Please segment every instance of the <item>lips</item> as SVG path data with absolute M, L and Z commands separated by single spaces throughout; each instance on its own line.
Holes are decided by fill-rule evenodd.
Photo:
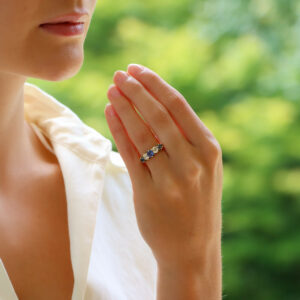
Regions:
M 65 36 L 69 36 L 80 35 L 84 33 L 85 28 L 84 24 L 89 21 L 88 20 L 88 12 L 84 10 L 80 10 L 80 11 L 77 10 L 72 12 L 68 14 L 61 15 L 47 20 L 46 21 L 45 23 L 39 25 L 39 27 L 51 33 L 52 33 Z
M 69 22 L 74 23 L 79 23 L 86 22 L 88 19 L 88 14 L 83 12 L 84 13 L 80 13 L 75 12 L 63 15 L 47 20 L 42 24 L 40 25 L 49 24 L 53 24 Z
M 65 21 L 67 22 L 61 22 L 45 23 L 40 25 L 40 26 L 51 25 L 59 25 L 57 24 L 64 25 L 62 24 L 71 25 L 84 24 L 84 22 L 71 22 Z
M 66 22 L 59 22 L 61 23 L 57 23 L 43 24 L 39 26 L 42 28 L 42 29 L 54 34 L 65 36 L 73 36 L 80 35 L 84 33 L 84 23 L 80 22 L 76 23 Z

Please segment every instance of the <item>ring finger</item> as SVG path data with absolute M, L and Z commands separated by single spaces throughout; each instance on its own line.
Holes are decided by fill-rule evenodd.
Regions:
M 153 133 L 149 127 L 138 114 L 130 100 L 128 100 L 126 96 L 122 94 L 116 86 L 113 83 L 109 88 L 107 96 L 114 107 L 120 118 L 127 132 L 130 139 L 139 152 L 140 156 L 148 150 L 154 146 L 161 142 L 155 137 Z M 148 167 L 151 174 L 157 178 L 161 176 L 161 169 L 167 170 L 168 166 L 168 155 L 165 149 L 163 149 L 153 157 L 145 162 Z M 141 159 L 138 156 L 137 159 Z

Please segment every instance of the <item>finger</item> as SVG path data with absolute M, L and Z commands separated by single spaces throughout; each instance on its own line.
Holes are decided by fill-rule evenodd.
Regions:
M 136 160 L 140 161 L 139 160 L 141 155 L 154 146 L 160 143 L 155 137 L 150 129 L 143 120 L 138 114 L 131 102 L 125 96 L 121 94 L 116 86 L 112 84 L 108 89 L 107 96 L 110 101 L 115 109 L 130 139 L 137 149 L 139 153 L 139 155 L 136 154 Z M 152 177 L 159 178 L 161 177 L 163 173 L 161 170 L 167 170 L 168 166 L 168 156 L 166 151 L 162 150 L 150 159 L 144 163 L 149 169 L 152 175 Z
M 140 82 L 125 72 L 121 71 L 116 71 L 114 77 L 114 81 L 117 86 L 124 95 L 133 102 L 145 120 L 147 122 L 158 138 L 165 147 L 172 162 L 178 164 L 178 156 L 184 157 L 187 152 L 187 142 L 178 129 L 178 128 L 170 116 L 167 110 L 155 99 L 150 95 Z
M 147 184 L 152 179 L 147 167 L 142 164 L 137 158 L 138 153 L 137 152 L 127 135 L 125 130 L 119 118 L 112 105 L 111 104 L 106 106 L 105 111 L 105 116 L 108 123 L 109 128 L 115 141 L 116 146 L 126 166 L 133 185 Z
M 214 136 L 197 115 L 180 92 L 170 85 L 157 74 L 145 66 L 141 66 L 143 70 L 139 70 L 136 64 L 130 64 L 128 67 L 128 73 L 141 83 L 155 99 L 157 99 L 168 111 L 174 121 L 181 129 L 185 136 L 192 145 L 197 146 L 205 147 L 207 138 L 210 139 Z

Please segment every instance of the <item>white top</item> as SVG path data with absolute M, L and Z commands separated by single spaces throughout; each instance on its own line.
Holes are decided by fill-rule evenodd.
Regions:
M 25 83 L 24 88 L 24 112 L 26 121 L 30 124 L 46 148 L 56 155 L 62 171 L 66 192 L 71 258 L 74 275 L 74 287 L 72 300 L 156 300 L 157 264 L 150 248 L 141 236 L 137 223 L 134 207 L 132 187 L 130 179 L 126 166 L 119 153 L 112 150 L 112 142 L 97 131 L 83 123 L 79 117 L 69 108 L 33 84 Z M 18 298 L 8 274 L 0 257 L 0 300 L 17 300 Z M 44 135 L 52 141 L 53 149 L 47 142 Z

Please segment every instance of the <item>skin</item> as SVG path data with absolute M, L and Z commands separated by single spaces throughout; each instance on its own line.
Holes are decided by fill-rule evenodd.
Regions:
M 15 182 L 17 170 L 28 170 L 31 161 L 38 155 L 38 147 L 31 130 L 24 119 L 24 105 L 23 86 L 28 77 L 37 78 L 50 81 L 60 81 L 68 79 L 77 74 L 83 64 L 84 56 L 83 46 L 97 0 L 74 1 L 14 0 L 0 0 L 0 101 L 1 105 L 0 116 L 0 190 L 4 191 L 9 188 L 9 182 Z M 85 34 L 74 37 L 63 37 L 51 34 L 41 29 L 39 25 L 56 16 L 73 11 L 76 6 L 83 6 L 89 13 L 85 23 Z
M 130 64 L 126 72 L 117 70 L 114 75 L 114 83 L 109 88 L 107 95 L 111 104 L 106 107 L 105 116 L 119 152 L 125 163 L 131 179 L 133 190 L 134 205 L 140 232 L 155 256 L 158 266 L 157 299 L 162 300 L 206 299 L 211 300 L 221 299 L 222 286 L 221 281 L 221 228 L 222 224 L 221 207 L 223 172 L 221 148 L 217 140 L 193 110 L 184 97 L 157 74 L 145 66 Z M 146 151 L 161 142 L 165 148 L 145 163 L 140 162 L 139 157 Z M 141 113 L 142 118 L 138 115 L 137 110 Z
M 78 73 L 83 63 L 84 57 L 83 46 L 90 23 L 96 4 L 96 0 L 73 1 L 31 0 L 0 0 L 0 120 L 0 255 L 19 300 L 51 300 L 55 299 L 62 300 L 71 299 L 74 281 L 70 257 L 69 238 L 65 192 L 62 174 L 56 157 L 44 147 L 24 118 L 24 97 L 23 92 L 24 84 L 28 77 L 52 81 L 60 81 L 70 78 Z M 41 29 L 39 25 L 59 15 L 71 12 L 77 7 L 83 7 L 89 13 L 85 20 L 85 33 L 79 36 L 64 37 L 51 34 Z
M 120 80 L 121 71 L 116 72 L 113 79 L 114 83 L 108 90 L 107 96 L 112 105 L 105 109 L 106 118 L 116 144 L 129 172 L 134 194 L 133 200 L 139 228 L 144 239 L 152 250 L 158 265 L 157 299 L 191 299 L 221 299 L 221 205 L 223 169 L 221 148 L 214 136 L 198 117 L 183 96 L 153 71 L 146 67 L 141 73 L 132 65 L 125 73 L 130 75 L 125 81 Z M 65 1 L 23 0 L 0 0 L 0 99 L 1 103 L 0 118 L 0 213 L 0 253 L 19 299 L 71 299 L 73 280 L 70 262 L 64 187 L 59 165 L 55 157 L 43 147 L 24 119 L 24 103 L 23 87 L 26 79 L 30 77 L 53 81 L 60 81 L 73 77 L 80 69 L 84 60 L 83 46 L 97 0 L 75 1 L 69 4 Z M 85 33 L 79 37 L 62 37 L 43 32 L 38 25 L 53 17 L 70 11 L 80 4 L 90 12 L 85 25 Z M 138 160 L 141 154 L 159 142 L 166 147 L 153 158 L 143 164 Z M 59 242 L 53 246 L 50 241 L 54 234 Z M 45 223 L 39 224 L 41 211 Z M 49 206 L 55 197 L 57 201 L 56 205 Z M 53 253 L 61 253 L 61 257 L 52 257 Z M 41 253 L 45 253 L 39 261 L 35 260 Z M 144 120 L 139 117 L 134 108 L 140 112 Z M 16 267 L 21 264 L 25 267 L 20 270 Z M 119 95 L 113 95 L 113 91 L 120 91 Z M 43 204 L 38 201 L 43 194 Z M 62 274 L 59 279 L 53 274 Z M 63 251 L 52 251 L 58 247 Z M 21 224 L 10 220 L 20 220 Z M 39 244 L 40 237 L 45 238 Z M 20 187 L 21 193 L 15 187 Z M 53 195 L 53 189 L 58 193 Z

